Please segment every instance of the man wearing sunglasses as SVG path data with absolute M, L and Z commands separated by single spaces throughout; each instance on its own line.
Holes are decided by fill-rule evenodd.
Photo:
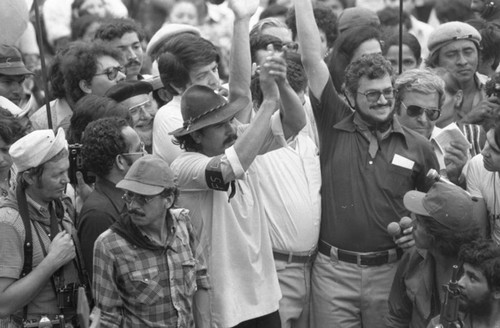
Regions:
M 152 153 L 152 144 L 153 122 L 155 116 L 158 108 L 152 96 L 153 88 L 152 84 L 142 81 L 130 80 L 132 81 L 124 81 L 114 86 L 107 91 L 105 95 L 110 98 L 127 107 L 132 119 L 132 126 L 140 136 L 141 140 L 145 145 L 148 153 Z
M 457 140 L 452 141 L 444 150 L 434 139 L 442 129 L 435 126 L 436 121 L 440 116 L 445 95 L 444 86 L 444 81 L 437 75 L 429 70 L 421 69 L 413 69 L 403 73 L 395 80 L 395 110 L 398 119 L 402 125 L 412 130 L 430 140 L 439 163 L 441 174 L 445 176 L 455 183 L 459 183 L 462 170 L 468 159 L 468 153 L 469 147 L 468 143 Z
M 144 146 L 135 130 L 129 126 L 126 120 L 122 118 L 108 117 L 90 123 L 84 131 L 82 142 L 82 155 L 85 167 L 96 175 L 95 188 L 84 202 L 77 221 L 78 229 L 78 236 L 81 241 L 81 245 L 85 266 L 92 274 L 93 252 L 94 243 L 98 236 L 118 220 L 125 208 L 125 204 L 121 197 L 124 193 L 115 186 L 125 175 L 135 161 L 145 155 Z
M 411 229 L 405 230 L 403 236 L 395 240 L 386 231 L 387 224 L 409 214 L 403 203 L 403 195 L 410 190 L 428 191 L 430 184 L 425 174 L 431 168 L 438 168 L 437 160 L 430 144 L 425 138 L 402 126 L 394 115 L 394 95 L 391 64 L 379 54 L 369 54 L 353 61 L 345 71 L 345 93 L 351 108 L 344 102 L 335 89 L 327 66 L 323 59 L 317 26 L 310 23 L 314 20 L 313 7 L 310 1 L 294 0 L 299 47 L 309 84 L 311 102 L 317 125 L 320 144 L 320 160 L 322 179 L 321 202 L 321 222 L 317 256 L 313 265 L 311 282 L 312 308 L 311 316 L 314 327 L 385 327 L 384 317 L 388 311 L 388 297 L 398 261 L 404 250 L 415 243 L 409 234 Z
M 174 208 L 178 193 L 173 172 L 165 161 L 153 155 L 147 155 L 137 160 L 117 186 L 124 191 L 123 199 L 128 209 L 112 227 L 99 236 L 95 242 L 93 274 L 93 289 L 97 306 L 101 311 L 101 327 L 194 327 L 193 308 L 193 296 L 197 289 L 209 288 L 205 265 L 199 247 L 198 241 L 187 210 L 180 208 Z

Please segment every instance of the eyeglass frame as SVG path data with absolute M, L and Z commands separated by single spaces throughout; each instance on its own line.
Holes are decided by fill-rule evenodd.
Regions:
M 142 110 L 148 113 L 151 113 L 146 109 L 145 105 L 149 103 L 150 104 L 152 105 L 152 101 L 153 100 L 149 99 L 145 101 L 133 106 L 128 109 L 131 116 L 141 113 L 140 112 L 141 107 L 142 109 Z M 134 112 L 134 113 L 131 111 L 135 111 L 137 108 L 137 112 Z
M 359 94 L 364 95 L 367 101 L 371 103 L 375 103 L 379 101 L 380 97 L 383 95 L 386 100 L 391 100 L 395 98 L 395 94 L 396 92 L 395 88 L 392 87 L 381 90 L 370 90 L 363 92 L 359 92 L 358 90 L 357 94 Z M 390 89 L 391 90 L 391 94 L 388 98 L 388 94 L 385 94 L 385 90 L 386 91 Z M 372 94 L 374 98 L 377 93 L 379 95 L 375 98 L 371 99 L 368 99 L 372 97 Z
M 425 108 L 421 106 L 415 105 L 407 105 L 403 102 L 400 103 L 405 107 L 406 112 L 409 117 L 418 117 L 425 113 L 426 117 L 431 121 L 435 121 L 439 119 L 441 113 L 441 109 L 439 108 L 435 109 L 429 108 Z M 408 110 L 409 108 L 410 107 L 418 107 L 419 109 L 419 113 L 415 115 L 414 114 L 410 114 Z M 436 118 L 434 118 L 434 119 L 430 117 L 429 112 L 436 112 L 438 113 Z
M 139 194 L 129 191 L 125 191 L 121 198 L 123 199 L 126 204 L 130 205 L 132 202 L 136 202 L 138 204 L 142 206 L 148 204 L 155 198 L 161 195 L 161 193 L 156 195 L 148 196 Z
M 142 157 L 147 154 L 146 148 L 145 147 L 145 143 L 141 141 L 140 144 L 140 151 L 134 152 L 130 152 L 122 153 L 119 155 L 132 156 L 137 155 L 141 155 L 141 157 Z
M 119 72 L 123 73 L 125 70 L 124 66 L 118 65 L 120 66 L 114 66 L 106 68 L 103 72 L 94 74 L 94 76 L 105 75 L 106 75 L 109 81 L 112 81 L 116 79 L 118 75 Z M 111 74 L 115 74 L 114 77 L 111 78 L 110 76 Z M 111 71 L 107 71 L 110 69 L 111 69 Z

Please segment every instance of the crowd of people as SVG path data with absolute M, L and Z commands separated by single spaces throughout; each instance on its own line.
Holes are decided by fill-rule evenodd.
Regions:
M 213 0 L 46 0 L 33 3 L 42 15 L 27 21 L 25 31 L 14 44 L 0 44 L 0 327 L 221 327 L 257 328 L 392 327 L 500 327 L 500 170 L 500 0 Z M 84 307 L 93 309 L 89 318 Z

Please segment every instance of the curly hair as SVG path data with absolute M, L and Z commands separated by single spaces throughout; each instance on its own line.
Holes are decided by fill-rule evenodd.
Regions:
M 401 110 L 401 103 L 404 99 L 407 92 L 416 92 L 424 94 L 438 93 L 438 108 L 441 108 L 445 98 L 445 84 L 442 78 L 441 78 L 435 73 L 426 69 L 413 69 L 402 73 L 396 80 L 394 84 L 395 90 L 395 108 L 397 113 L 400 114 Z
M 443 225 L 434 219 L 427 217 L 427 219 L 419 220 L 419 222 L 432 237 L 432 247 L 442 254 L 449 257 L 457 257 L 459 253 L 460 249 L 463 244 L 468 243 L 479 238 L 480 236 L 480 228 L 476 225 L 472 228 L 465 231 L 456 231 L 455 229 L 451 229 Z
M 177 145 L 182 149 L 186 151 L 195 152 L 200 152 L 201 150 L 201 146 L 197 143 L 195 141 L 191 135 L 187 134 L 188 135 L 179 136 L 175 136 L 175 139 L 171 140 L 174 145 Z
M 182 33 L 173 37 L 163 45 L 159 53 L 161 54 L 158 59 L 158 68 L 161 80 L 165 88 L 170 92 L 175 95 L 179 94 L 171 85 L 177 88 L 184 89 L 190 81 L 189 72 L 194 68 L 208 65 L 214 62 L 219 63 L 220 59 L 219 53 L 213 43 L 199 36 L 186 33 Z
M 12 144 L 22 137 L 26 135 L 27 130 L 22 124 L 19 119 L 12 114 L 9 110 L 2 107 L 0 107 L 0 138 L 5 144 L 10 145 Z
M 107 46 L 100 42 L 87 43 L 83 42 L 75 42 L 63 56 L 60 67 L 64 80 L 64 84 L 65 94 L 75 103 L 86 94 L 84 92 L 80 87 L 80 81 L 86 81 L 89 85 L 92 79 L 97 72 L 98 68 L 98 59 L 104 56 L 108 56 L 113 58 L 119 62 L 121 59 L 121 54 L 116 50 Z
M 462 263 L 466 263 L 476 268 L 479 268 L 483 273 L 487 281 L 490 290 L 500 290 L 500 248 L 493 240 L 479 239 L 462 246 L 459 253 L 459 259 Z
M 328 48 L 331 48 L 336 40 L 338 35 L 337 26 L 337 18 L 334 12 L 329 8 L 322 4 L 318 4 L 314 6 L 313 10 L 315 21 L 319 29 L 325 33 Z M 291 9 L 286 19 L 286 23 L 288 27 L 292 32 L 292 36 L 295 41 L 297 37 L 297 31 L 295 10 Z
M 142 29 L 133 19 L 127 18 L 116 18 L 114 19 L 108 20 L 100 26 L 97 30 L 95 35 L 95 39 L 105 41 L 110 41 L 119 38 L 121 38 L 124 34 L 133 32 L 137 33 L 140 42 L 144 39 L 144 33 Z
M 359 87 L 359 81 L 361 77 L 365 77 L 371 80 L 382 78 L 388 75 L 393 79 L 393 70 L 389 61 L 384 58 L 381 54 L 367 54 L 351 63 L 346 69 L 345 76 L 345 89 L 352 94 L 356 94 Z
M 381 34 L 379 29 L 371 26 L 357 26 L 347 30 L 340 34 L 340 35 L 334 44 L 331 55 L 326 59 L 327 65 L 335 87 L 338 93 L 342 91 L 342 86 L 345 80 L 344 75 L 347 67 L 350 63 L 356 51 L 362 43 L 373 39 L 380 42 Z
M 85 168 L 96 174 L 99 177 L 106 177 L 110 172 L 113 167 L 117 155 L 128 152 L 128 147 L 122 133 L 123 129 L 130 126 L 125 119 L 117 117 L 105 117 L 89 123 L 85 129 L 82 140 L 82 155 Z

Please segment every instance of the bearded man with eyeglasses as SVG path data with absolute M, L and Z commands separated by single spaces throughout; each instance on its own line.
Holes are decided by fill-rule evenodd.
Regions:
M 146 155 L 136 161 L 117 186 L 125 192 L 123 199 L 127 206 L 127 212 L 108 230 L 99 236 L 95 243 L 93 273 L 93 289 L 97 306 L 101 311 L 101 327 L 195 327 L 192 307 L 194 294 L 198 288 L 209 288 L 207 272 L 199 245 L 187 209 L 174 208 L 178 193 L 174 178 L 174 174 L 166 162 L 157 156 Z
M 96 175 L 95 188 L 84 202 L 77 221 L 78 231 L 78 236 L 81 241 L 81 245 L 84 263 L 90 274 L 93 262 L 93 251 L 94 243 L 98 236 L 106 230 L 119 219 L 120 215 L 125 209 L 125 203 L 122 199 L 123 192 L 115 184 L 122 180 L 134 162 L 145 154 L 144 146 L 135 130 L 123 118 L 107 117 L 90 123 L 84 131 L 82 141 L 82 156 L 85 167 Z
M 441 132 L 440 128 L 435 126 L 436 122 L 440 116 L 445 96 L 444 89 L 445 85 L 443 80 L 435 73 L 429 70 L 423 69 L 413 69 L 403 73 L 396 79 L 395 84 L 396 93 L 395 100 L 395 110 L 398 119 L 402 125 L 420 134 L 431 141 L 439 164 L 441 175 L 446 177 L 455 183 L 459 183 L 463 167 L 467 163 L 468 159 L 469 144 L 464 141 L 454 140 L 447 146 L 443 149 L 436 140 L 437 135 Z
M 394 115 L 394 103 L 393 74 L 391 64 L 380 54 L 365 55 L 351 63 L 345 71 L 345 95 L 351 108 L 341 99 L 334 86 L 327 66 L 323 59 L 317 26 L 309 23 L 314 19 L 313 8 L 310 1 L 294 0 L 299 46 L 309 85 L 311 103 L 317 124 L 320 146 L 320 161 L 322 178 L 320 239 L 318 245 L 318 255 L 313 265 L 311 281 L 312 307 L 312 327 L 385 327 L 384 317 L 388 312 L 388 297 L 398 262 L 404 250 L 415 244 L 410 234 L 411 228 L 405 229 L 402 237 L 395 239 L 388 234 L 386 228 L 389 223 L 409 214 L 403 203 L 403 196 L 407 191 L 417 189 L 426 192 L 432 183 L 425 178 L 429 169 L 438 167 L 437 159 L 428 140 L 414 132 L 402 126 Z

